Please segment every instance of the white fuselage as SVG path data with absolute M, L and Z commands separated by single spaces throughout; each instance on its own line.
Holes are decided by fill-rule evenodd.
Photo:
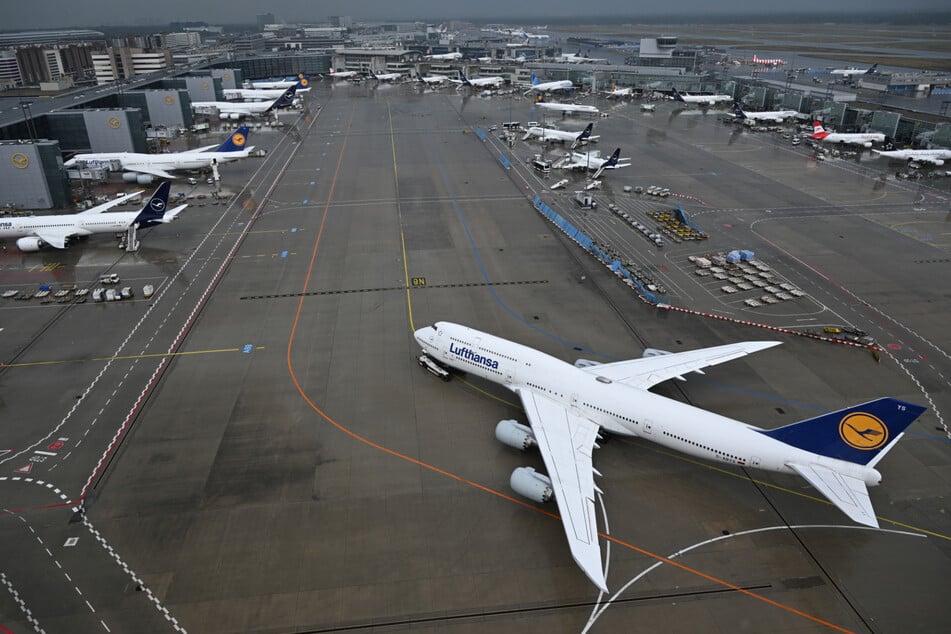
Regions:
M 191 106 L 193 110 L 208 110 L 213 109 L 219 112 L 219 114 L 244 115 L 261 115 L 267 112 L 271 106 L 274 100 L 259 102 L 192 102 Z
M 872 143 L 876 142 L 880 143 L 885 141 L 885 135 L 881 133 L 828 133 L 823 136 L 819 136 L 813 135 L 814 138 L 825 143 L 838 143 L 856 145 L 867 147 L 871 147 Z
M 576 141 L 583 132 L 576 132 L 564 131 L 551 128 L 539 127 L 532 126 L 526 132 L 526 136 L 534 137 L 543 140 L 552 140 L 561 142 L 572 143 Z M 595 140 L 599 137 L 589 137 L 588 140 Z
M 252 81 L 251 86 L 255 89 L 286 89 L 297 85 L 300 79 L 295 79 L 291 80 L 267 81 Z
M 252 101 L 257 100 L 266 100 L 270 102 L 284 94 L 287 89 L 247 89 L 242 88 L 238 89 L 224 89 L 223 93 L 226 99 L 240 99 Z M 309 91 L 309 88 L 297 88 L 296 94 Z
M 590 114 L 595 115 L 601 113 L 596 107 L 588 105 L 582 105 L 558 103 L 539 102 L 535 105 L 544 109 L 569 114 L 575 113 Z
M 726 95 L 681 95 L 682 100 L 686 103 L 690 104 L 705 105 L 709 106 L 724 102 L 733 102 L 733 97 Z
M 766 122 L 781 123 L 797 116 L 798 112 L 793 110 L 781 110 L 777 111 L 749 112 L 744 111 L 745 119 L 754 122 Z
M 572 90 L 574 87 L 572 82 L 568 80 L 562 80 L 558 81 L 546 82 L 536 84 L 530 87 L 529 92 L 533 91 L 538 92 L 550 92 L 563 90 L 568 91 Z
M 877 485 L 882 478 L 876 469 L 801 450 L 762 434 L 756 427 L 640 389 L 598 377 L 595 367 L 590 373 L 535 349 L 460 325 L 438 322 L 438 331 L 428 328 L 417 331 L 416 337 L 426 353 L 446 365 L 501 385 L 513 391 L 532 390 L 557 402 L 574 413 L 590 420 L 611 433 L 642 438 L 695 457 L 727 464 L 752 467 L 780 473 L 796 474 L 787 463 L 819 464 L 862 480 L 869 486 Z
M 251 148 L 230 152 L 186 152 L 166 154 L 120 153 L 106 153 L 80 154 L 73 157 L 69 162 L 83 162 L 88 166 L 93 166 L 99 163 L 107 166 L 113 161 L 118 161 L 124 170 L 137 171 L 144 167 L 149 168 L 156 168 L 164 171 L 187 170 L 194 170 L 209 167 L 214 163 L 221 164 L 248 157 Z
M 481 77 L 472 79 L 468 79 L 469 84 L 475 87 L 500 87 L 504 82 L 504 78 L 497 76 L 492 77 Z
M 894 159 L 913 161 L 933 164 L 938 166 L 943 165 L 945 161 L 951 160 L 951 149 L 929 149 L 927 150 L 905 150 L 883 151 L 876 151 L 879 155 Z
M 125 231 L 141 212 L 137 210 L 132 212 L 109 212 L 98 214 L 73 214 L 21 217 L 0 218 L 0 239 L 26 237 L 36 235 L 38 230 L 54 228 L 66 229 L 71 235 L 84 236 L 100 233 L 111 233 Z

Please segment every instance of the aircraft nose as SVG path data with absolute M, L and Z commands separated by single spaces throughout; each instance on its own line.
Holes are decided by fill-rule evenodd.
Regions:
M 421 345 L 425 345 L 428 341 L 430 337 L 434 332 L 434 328 L 432 326 L 428 326 L 416 330 L 414 333 L 414 337 L 417 342 Z

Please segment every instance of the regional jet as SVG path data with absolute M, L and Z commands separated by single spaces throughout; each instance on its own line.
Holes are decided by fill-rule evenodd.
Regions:
M 886 140 L 886 135 L 882 133 L 841 133 L 829 132 L 824 129 L 820 122 L 816 121 L 813 124 L 814 132 L 809 138 L 826 143 L 835 143 L 856 145 L 866 148 L 870 148 L 874 142 L 882 143 Z
M 385 82 L 390 81 L 394 81 L 399 79 L 404 75 L 399 72 L 386 73 L 382 73 L 378 74 L 370 70 L 370 74 L 373 79 Z
M 147 175 L 148 179 L 140 179 L 140 184 L 151 182 L 151 177 L 174 179 L 170 171 L 202 169 L 248 157 L 254 148 L 246 145 L 250 127 L 242 126 L 235 130 L 220 146 L 210 146 L 177 153 L 159 154 L 128 153 L 126 152 L 77 154 L 64 163 L 65 167 L 105 165 L 118 161 L 122 169 L 129 173 Z M 124 180 L 135 180 L 125 176 Z
M 590 180 L 596 180 L 606 170 L 627 167 L 631 166 L 630 157 L 620 158 L 620 148 L 617 148 L 610 157 L 604 159 L 599 150 L 584 152 L 572 152 L 554 163 L 553 167 L 564 169 L 581 170 L 587 171 L 594 170 Z
M 571 92 L 574 88 L 573 83 L 569 80 L 562 80 L 546 82 L 540 82 L 533 71 L 531 75 L 532 86 L 522 94 L 527 95 L 533 93 L 537 93 L 561 91 Z
M 416 78 L 418 82 L 428 85 L 438 86 L 449 80 L 448 76 L 438 75 L 433 75 L 427 76 L 417 75 Z
M 830 74 L 848 77 L 869 74 L 874 74 L 877 70 L 877 62 L 870 67 L 866 69 L 846 68 L 848 69 L 835 69 L 829 72 Z
M 595 493 L 602 493 L 594 481 L 593 455 L 601 428 L 613 434 L 638 437 L 709 462 L 801 476 L 854 521 L 869 526 L 879 526 L 866 488 L 882 482 L 876 466 L 926 408 L 892 398 L 882 398 L 770 430 L 763 429 L 650 392 L 652 385 L 778 345 L 777 341 L 743 342 L 671 354 L 646 353 L 643 358 L 603 364 L 570 364 L 532 348 L 454 323 L 438 322 L 413 333 L 425 355 L 443 365 L 498 384 L 518 394 L 530 427 L 509 419 L 498 423 L 495 436 L 504 444 L 521 450 L 537 446 L 547 471 L 547 477 L 530 467 L 516 468 L 509 481 L 515 492 L 539 503 L 555 499 L 573 558 L 593 583 L 603 591 L 607 591 L 596 522 Z
M 80 238 L 99 233 L 113 233 L 125 231 L 134 224 L 140 229 L 170 222 L 188 205 L 181 205 L 171 210 L 166 210 L 171 183 L 165 181 L 156 190 L 140 211 L 102 213 L 142 193 L 138 192 L 129 194 L 77 214 L 0 218 L 0 239 L 15 238 L 18 249 L 25 252 L 36 252 L 46 245 L 63 250 Z
M 754 123 L 759 122 L 770 122 L 780 124 L 797 116 L 798 112 L 794 110 L 784 110 L 756 112 L 747 112 L 742 109 L 738 102 L 734 101 L 733 106 L 733 113 L 735 118 Z
M 596 106 L 565 103 L 555 103 L 542 101 L 538 101 L 536 105 L 541 108 L 548 110 L 562 113 L 563 116 L 569 116 L 573 114 L 586 114 L 597 115 L 601 113 Z
M 248 116 L 259 116 L 291 106 L 295 100 L 296 88 L 292 86 L 284 91 L 279 97 L 272 102 L 192 102 L 191 107 L 195 111 L 213 110 L 217 111 L 219 118 L 224 119 L 238 120 Z
M 873 150 L 876 154 L 893 159 L 905 160 L 916 163 L 926 163 L 936 166 L 940 166 L 944 165 L 945 161 L 951 159 L 951 149 L 925 149 L 923 150 L 903 150 L 885 151 Z
M 682 94 L 678 92 L 676 88 L 672 88 L 672 96 L 676 100 L 686 104 L 696 104 L 702 107 L 714 106 L 722 102 L 728 102 L 733 100 L 732 96 L 716 94 L 710 95 L 698 95 Z
M 224 89 L 223 94 L 226 99 L 239 99 L 252 101 L 269 100 L 273 100 L 283 95 L 286 89 L 282 88 L 272 89 L 251 89 L 241 88 L 239 89 Z M 297 94 L 310 91 L 309 80 L 305 78 L 301 78 L 294 87 Z
M 533 137 L 543 141 L 555 141 L 565 143 L 571 143 L 572 150 L 579 145 L 589 142 L 594 142 L 598 140 L 600 136 L 591 136 L 591 132 L 593 128 L 593 123 L 589 123 L 583 131 L 579 132 L 564 131 L 552 128 L 533 126 L 528 128 L 523 136 L 522 140 L 525 141 Z

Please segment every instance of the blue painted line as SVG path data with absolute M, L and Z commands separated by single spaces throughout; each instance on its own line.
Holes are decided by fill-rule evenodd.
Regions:
M 245 344 L 242 349 L 242 353 L 246 354 L 250 354 L 251 353 L 253 349 L 253 345 L 251 344 Z
M 282 251 L 280 255 L 281 258 L 286 258 L 288 254 L 288 251 L 284 250 L 286 251 Z

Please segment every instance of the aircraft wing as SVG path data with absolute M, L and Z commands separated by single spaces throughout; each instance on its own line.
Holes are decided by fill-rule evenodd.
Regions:
M 76 215 L 89 215 L 98 214 L 106 211 L 111 208 L 122 204 L 127 200 L 139 195 L 143 192 L 141 190 L 117 198 L 104 203 L 81 212 Z
M 138 166 L 134 168 L 129 168 L 129 170 L 155 176 L 159 178 L 168 179 L 175 179 L 175 176 L 166 171 L 154 166 L 145 165 L 143 166 Z
M 181 153 L 197 153 L 206 152 L 217 148 L 221 144 L 213 144 L 211 145 L 205 146 L 189 150 L 182 151 Z
M 68 228 L 60 227 L 36 229 L 33 234 L 49 245 L 59 249 L 65 249 L 67 238 L 78 233 L 75 227 Z
M 879 526 L 866 486 L 865 482 L 857 478 L 837 472 L 827 467 L 816 464 L 805 465 L 790 463 L 787 465 L 798 473 L 855 522 L 875 528 Z
M 552 486 L 573 558 L 593 583 L 607 593 L 597 529 L 594 496 L 595 487 L 592 454 L 599 426 L 587 419 L 580 418 L 547 397 L 524 388 L 519 393 L 546 467 Z
M 598 365 L 583 368 L 583 371 L 634 387 L 645 389 L 669 379 L 710 366 L 720 364 L 762 350 L 781 344 L 773 340 L 760 342 L 742 342 L 707 348 Z

